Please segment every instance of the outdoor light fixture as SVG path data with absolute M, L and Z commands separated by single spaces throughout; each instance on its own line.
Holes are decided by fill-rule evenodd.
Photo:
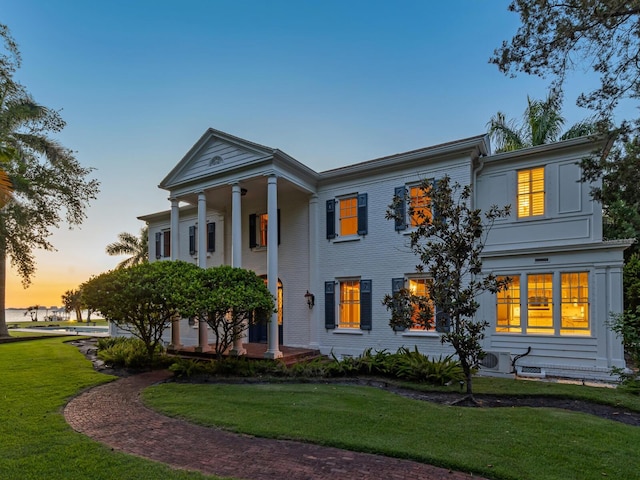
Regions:
M 307 302 L 309 309 L 312 309 L 315 304 L 315 296 L 307 290 L 304 296 Z
M 245 188 L 241 188 L 241 196 L 245 196 L 247 194 L 248 190 Z

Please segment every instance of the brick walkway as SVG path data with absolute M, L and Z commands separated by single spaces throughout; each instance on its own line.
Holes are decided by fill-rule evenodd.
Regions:
M 290 441 L 272 440 L 232 433 L 217 429 L 199 426 L 161 415 L 144 407 L 140 399 L 140 391 L 150 385 L 166 380 L 171 374 L 166 371 L 157 371 L 124 378 L 92 389 L 73 399 L 64 410 L 65 418 L 73 429 L 115 449 L 183 469 L 196 470 L 208 474 L 251 480 L 269 480 L 285 478 L 289 480 L 334 480 L 353 479 L 382 480 L 459 480 L 480 479 L 474 476 L 415 462 Z

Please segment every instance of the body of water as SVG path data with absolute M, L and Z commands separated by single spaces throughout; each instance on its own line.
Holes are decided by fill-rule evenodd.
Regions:
M 33 312 L 35 320 L 35 311 L 29 312 L 25 309 L 5 309 L 6 323 L 31 322 L 33 317 L 31 315 Z M 37 321 L 44 321 L 45 317 L 55 315 L 59 316 L 61 320 L 76 320 L 75 312 L 65 313 L 63 309 L 37 309 Z M 82 314 L 83 321 L 86 321 L 87 311 L 83 311 Z M 93 314 L 92 319 L 98 318 L 97 314 Z

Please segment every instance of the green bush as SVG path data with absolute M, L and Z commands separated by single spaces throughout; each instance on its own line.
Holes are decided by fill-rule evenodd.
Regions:
M 98 357 L 108 365 L 117 368 L 127 368 L 136 369 L 160 367 L 168 365 L 169 361 L 168 357 L 165 355 L 161 346 L 156 347 L 153 358 L 149 358 L 147 346 L 142 341 L 136 338 L 120 337 L 116 337 L 111 339 L 97 342 L 98 352 Z
M 412 381 L 429 383 L 435 385 L 445 385 L 453 382 L 464 381 L 463 371 L 459 361 L 455 360 L 451 355 L 444 357 L 441 356 L 437 359 L 432 359 L 427 356 L 422 354 L 415 347 L 415 350 L 402 349 L 398 356 L 396 366 L 396 372 L 397 377 Z

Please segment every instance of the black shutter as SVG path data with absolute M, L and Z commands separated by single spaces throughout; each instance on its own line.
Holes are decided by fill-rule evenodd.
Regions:
M 358 221 L 357 232 L 358 235 L 367 235 L 368 231 L 368 224 L 367 201 L 367 193 L 362 193 L 357 196 Z
M 372 280 L 360 280 L 360 330 L 372 330 Z
M 446 333 L 450 332 L 451 323 L 450 316 L 445 312 L 441 311 L 439 307 L 436 306 L 435 323 L 435 328 L 437 332 Z
M 281 230 L 280 226 L 281 224 L 280 219 L 281 221 L 280 209 L 278 209 L 277 212 L 277 235 L 278 239 L 277 242 L 279 246 L 281 242 Z
M 332 239 L 336 237 L 335 228 L 335 200 L 328 200 L 326 203 L 326 239 Z
M 335 324 L 335 285 L 333 281 L 325 282 L 325 329 L 334 329 L 336 325 Z
M 406 217 L 406 190 L 404 186 L 400 187 L 396 187 L 394 191 L 395 213 L 395 230 L 398 231 L 404 230 L 407 228 Z
M 162 238 L 162 234 L 161 232 L 157 232 L 156 234 L 155 232 L 155 258 L 159 260 L 162 256 L 162 248 L 161 250 L 162 244 L 161 242 Z
M 249 248 L 253 248 L 257 247 L 256 236 L 256 224 L 257 218 L 256 214 L 250 214 L 249 217 Z
M 194 255 L 196 252 L 196 226 L 190 226 L 189 229 L 189 251 L 190 255 Z
M 394 295 L 401 291 L 404 287 L 404 278 L 400 277 L 402 278 L 392 278 L 392 295 Z M 394 325 L 393 328 L 394 331 L 402 331 L 406 330 L 406 328 L 400 325 Z M 394 308 L 398 308 L 396 307 L 394 306 Z
M 207 224 L 207 252 L 215 252 L 215 236 L 216 226 L 215 222 L 212 222 Z
M 431 211 L 432 217 L 435 220 L 439 218 L 439 213 L 435 207 L 434 208 L 433 199 L 433 193 L 438 187 L 438 181 L 434 179 L 430 182 L 432 187 L 430 191 L 430 203 L 429 207 Z

